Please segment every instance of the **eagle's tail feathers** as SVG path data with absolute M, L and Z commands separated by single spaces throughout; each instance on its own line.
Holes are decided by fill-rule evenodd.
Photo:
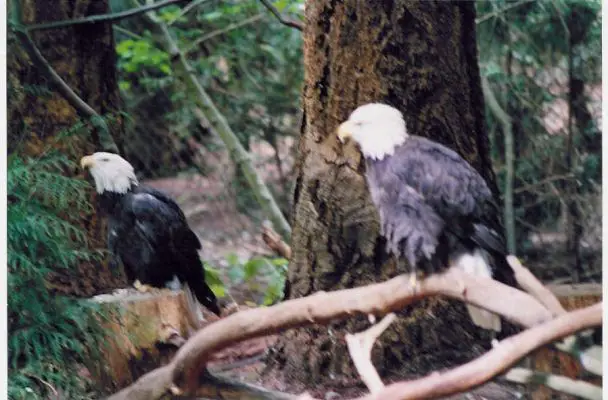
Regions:
M 491 312 L 475 306 L 467 304 L 467 310 L 474 324 L 484 329 L 493 330 L 497 332 L 501 332 L 501 321 L 499 316 Z
M 489 265 L 486 255 L 482 249 L 477 249 L 472 253 L 465 253 L 458 258 L 454 264 L 454 266 L 467 273 L 478 276 L 492 277 L 492 271 Z M 501 321 L 499 316 L 491 312 L 475 306 L 467 304 L 467 310 L 474 324 L 482 328 L 495 331 L 500 332 L 501 328 Z
M 187 309 L 193 319 L 197 329 L 201 327 L 202 322 L 206 322 L 204 317 L 199 303 L 189 285 L 185 282 L 183 289 L 185 297 Z

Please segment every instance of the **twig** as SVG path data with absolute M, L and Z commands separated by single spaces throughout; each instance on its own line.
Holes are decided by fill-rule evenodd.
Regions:
M 468 363 L 444 373 L 435 373 L 420 379 L 395 383 L 385 387 L 381 392 L 359 398 L 363 400 L 399 400 L 441 397 L 471 389 L 484 383 L 504 371 L 534 350 L 557 339 L 591 327 L 602 325 L 602 302 L 592 306 L 565 314 L 541 325 L 531 328 L 500 342 L 491 350 L 482 356 Z
M 49 388 L 56 398 L 59 398 L 59 394 L 57 390 L 50 383 L 43 379 L 33 374 L 26 372 L 22 372 L 22 374 L 38 381 L 44 385 L 48 388 Z
M 551 313 L 530 295 L 491 279 L 469 275 L 456 269 L 452 269 L 442 274 L 432 275 L 420 282 L 416 290 L 409 285 L 409 275 L 401 275 L 385 282 L 362 287 L 329 292 L 319 292 L 307 297 L 285 301 L 274 306 L 243 311 L 229 316 L 205 327 L 194 335 L 177 353 L 171 363 L 143 376 L 133 384 L 112 396 L 110 400 L 133 399 L 158 399 L 174 384 L 188 394 L 194 391 L 199 384 L 198 379 L 212 353 L 243 340 L 279 332 L 292 328 L 316 324 L 326 324 L 332 321 L 356 315 L 381 315 L 391 311 L 397 311 L 409 304 L 431 295 L 445 295 L 486 309 L 525 327 L 531 327 L 551 319 Z
M 507 261 L 515 273 L 515 277 L 518 283 L 524 290 L 532 295 L 556 316 L 564 314 L 567 312 L 553 293 L 548 289 L 526 268 L 522 265 L 518 258 L 512 255 L 507 256 Z
M 239 22 L 235 23 L 229 25 L 224 28 L 211 32 L 201 37 L 196 40 L 189 46 L 184 50 L 183 49 L 183 54 L 186 55 L 197 48 L 202 43 L 212 38 L 223 34 L 235 29 L 251 24 L 260 20 L 265 16 L 262 14 L 258 14 L 252 17 L 251 17 Z
M 535 1 L 536 0 L 524 0 L 517 3 L 514 3 L 497 10 L 484 15 L 481 17 L 476 19 L 475 22 L 476 24 L 480 24 L 488 20 L 513 8 L 515 8 L 528 3 Z
M 181 10 L 179 14 L 169 21 L 167 22 L 167 26 L 171 26 L 172 25 L 178 20 L 189 12 L 196 7 L 197 7 L 205 3 L 210 0 L 193 0 Z
M 513 368 L 502 377 L 509 381 L 517 383 L 526 384 L 532 383 L 541 384 L 547 387 L 563 393 L 572 395 L 583 399 L 596 400 L 602 399 L 602 388 L 587 382 L 579 380 L 575 380 L 564 376 L 557 375 L 521 368 Z
M 282 240 L 281 236 L 274 231 L 271 226 L 267 225 L 263 225 L 262 230 L 262 238 L 265 243 L 268 247 L 270 249 L 277 254 L 282 257 L 289 260 L 292 254 L 290 246 Z
M 386 330 L 396 317 L 395 313 L 390 313 L 383 318 L 378 324 L 374 325 L 365 331 L 355 334 L 346 334 L 345 337 L 348 349 L 354 364 L 362 379 L 372 394 L 380 391 L 385 386 L 382 381 L 377 371 L 374 367 L 371 360 L 371 351 L 374 344 L 378 337 Z
M 101 147 L 107 151 L 118 153 L 118 148 L 111 135 L 108 126 L 103 118 L 90 106 L 77 95 L 64 80 L 60 77 L 41 53 L 26 30 L 21 26 L 14 31 L 31 58 L 33 63 L 42 70 L 42 71 L 55 86 L 59 92 L 78 113 L 89 119 L 90 123 L 96 130 L 98 134 Z M 16 16 L 18 24 L 21 24 L 20 15 L 21 10 L 16 10 Z M 18 4 L 18 0 L 14 0 L 14 4 Z
M 82 18 L 45 23 L 25 26 L 28 31 L 45 30 L 77 25 L 100 23 L 101 22 L 114 22 L 134 16 L 143 13 L 162 8 L 167 6 L 184 2 L 188 0 L 164 0 L 157 3 L 154 3 L 124 11 L 116 13 L 102 14 Z
M 124 28 L 123 28 L 118 25 L 113 25 L 113 28 L 117 31 L 125 35 L 137 40 L 143 40 L 145 39 L 141 36 Z
M 279 11 L 271 4 L 269 0 L 260 0 L 263 5 L 283 24 L 290 27 L 295 28 L 303 32 L 303 24 L 299 22 L 283 17 Z

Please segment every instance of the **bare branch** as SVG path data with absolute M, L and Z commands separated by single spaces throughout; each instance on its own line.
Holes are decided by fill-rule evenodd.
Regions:
M 205 35 L 199 38 L 189 45 L 183 52 L 184 55 L 186 55 L 197 48 L 202 43 L 212 38 L 223 34 L 235 29 L 251 24 L 260 20 L 265 16 L 262 14 L 258 14 L 252 17 L 251 17 L 239 22 L 231 24 L 222 29 L 216 30 Z
M 82 18 L 67 20 L 24 26 L 29 31 L 53 29 L 71 26 L 104 22 L 114 22 L 131 17 L 136 15 L 165 7 L 171 5 L 185 2 L 186 0 L 164 0 L 158 2 L 116 13 L 102 14 Z
M 209 1 L 210 0 L 193 0 L 186 6 L 181 10 L 179 14 L 174 17 L 174 18 L 167 22 L 167 25 L 170 26 L 174 24 L 174 23 L 193 9 Z
M 384 385 L 377 371 L 374 367 L 371 360 L 371 351 L 374 344 L 377 339 L 390 325 L 394 321 L 396 317 L 395 313 L 390 313 L 383 318 L 378 324 L 374 325 L 365 331 L 355 334 L 346 334 L 345 338 L 349 352 L 354 364 L 362 379 L 372 394 L 380 391 Z
M 552 342 L 557 339 L 574 333 L 583 329 L 601 325 L 602 321 L 602 302 L 592 306 L 562 315 L 553 320 L 529 329 L 502 341 L 490 351 L 478 358 L 468 363 L 444 373 L 435 373 L 424 378 L 391 384 L 379 393 L 362 397 L 361 400 L 399 400 L 441 397 L 471 389 L 484 383 L 504 371 L 537 348 Z
M 585 399 L 594 400 L 602 399 L 602 388 L 587 382 L 573 379 L 563 376 L 550 374 L 542 372 L 529 370 L 524 368 L 513 368 L 503 376 L 504 379 L 516 383 L 527 384 L 531 383 L 540 384 L 560 392 Z
M 330 292 L 319 292 L 307 297 L 286 301 L 271 307 L 259 308 L 236 313 L 207 326 L 198 332 L 180 349 L 170 364 L 144 375 L 132 385 L 112 396 L 110 400 L 133 399 L 157 399 L 174 384 L 188 394 L 194 392 L 199 384 L 199 379 L 211 354 L 236 342 L 293 328 L 316 324 L 326 324 L 332 321 L 357 315 L 381 315 L 391 311 L 397 311 L 409 304 L 431 295 L 442 295 L 478 306 L 500 315 L 524 327 L 531 327 L 551 319 L 551 313 L 530 295 L 491 279 L 469 275 L 453 268 L 442 274 L 433 275 L 420 282 L 416 290 L 409 285 L 409 275 L 401 275 L 385 282 L 362 287 Z
M 507 261 L 515 273 L 515 277 L 519 285 L 538 300 L 549 310 L 556 316 L 564 314 L 567 312 L 552 292 L 548 289 L 526 268 L 522 265 L 518 258 L 512 255 L 507 256 Z
M 290 27 L 295 28 L 303 32 L 303 24 L 299 22 L 283 17 L 281 13 L 271 4 L 269 0 L 260 0 L 265 7 L 283 24 Z
M 509 4 L 509 5 L 497 10 L 484 15 L 479 18 L 478 17 L 475 21 L 476 24 L 480 24 L 490 19 L 495 17 L 500 14 L 504 13 L 504 12 L 509 10 L 534 1 L 536 0 L 522 0 L 522 1 L 515 3 Z

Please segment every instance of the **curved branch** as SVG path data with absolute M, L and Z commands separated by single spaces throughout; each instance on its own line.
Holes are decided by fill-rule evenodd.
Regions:
M 102 14 L 81 18 L 31 25 L 24 27 L 29 31 L 53 29 L 76 25 L 91 24 L 103 22 L 114 22 L 134 16 L 143 13 L 162 8 L 171 5 L 185 2 L 186 0 L 164 0 L 157 3 L 148 4 L 144 6 L 116 13 Z
M 261 0 L 262 4 L 283 24 L 290 27 L 303 31 L 304 27 L 302 23 L 286 18 L 271 4 L 269 0 Z
M 194 392 L 211 354 L 236 342 L 293 328 L 316 324 L 326 324 L 334 320 L 361 314 L 373 314 L 380 315 L 399 310 L 408 305 L 427 296 L 442 295 L 478 306 L 500 315 L 524 327 L 534 326 L 552 318 L 552 314 L 530 295 L 491 279 L 468 275 L 453 268 L 442 274 L 433 275 L 420 282 L 416 290 L 409 285 L 409 275 L 401 275 L 385 282 L 362 287 L 331 292 L 319 292 L 307 297 L 286 301 L 275 306 L 239 312 L 206 327 L 193 336 L 178 352 L 170 364 L 144 375 L 132 385 L 112 396 L 110 400 L 133 399 L 157 399 L 174 385 L 187 393 Z
M 411 381 L 401 382 L 390 385 L 376 394 L 361 397 L 360 400 L 401 400 L 440 397 L 464 391 L 480 385 L 501 373 L 537 348 L 560 338 L 584 329 L 600 325 L 602 321 L 602 302 L 592 306 L 560 316 L 553 320 L 527 330 L 502 341 L 491 350 L 482 356 L 468 363 L 444 373 L 435 373 L 427 377 Z

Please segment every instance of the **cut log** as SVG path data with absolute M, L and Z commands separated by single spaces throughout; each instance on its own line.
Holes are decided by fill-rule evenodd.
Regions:
M 131 289 L 120 289 L 114 293 L 95 296 L 92 300 L 106 307 L 110 318 L 103 323 L 108 329 L 106 344 L 100 346 L 102 362 L 95 366 L 88 366 L 94 381 L 105 390 L 113 391 L 126 386 L 145 373 L 170 361 L 178 348 L 195 330 L 194 316 L 189 312 L 185 296 L 183 291 L 157 290 L 147 293 L 141 293 Z M 204 309 L 203 314 L 209 323 L 218 318 Z

